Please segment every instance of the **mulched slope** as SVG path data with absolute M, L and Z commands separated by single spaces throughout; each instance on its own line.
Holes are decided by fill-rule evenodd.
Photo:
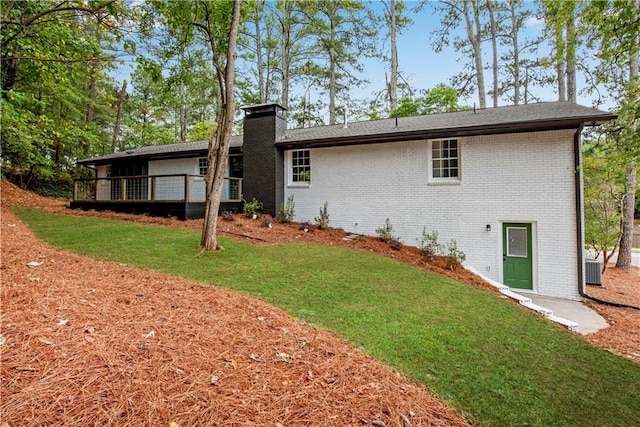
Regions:
M 424 389 L 326 331 L 312 327 L 263 302 L 209 286 L 114 263 L 98 261 L 44 246 L 8 208 L 18 205 L 38 205 L 53 210 L 62 203 L 27 194 L 2 181 L 2 321 L 0 421 L 3 426 L 70 425 L 191 425 L 365 425 L 380 420 L 388 426 L 401 425 L 466 426 L 468 421 Z

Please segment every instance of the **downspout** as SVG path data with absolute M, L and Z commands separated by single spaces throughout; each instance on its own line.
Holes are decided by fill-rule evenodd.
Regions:
M 611 305 L 616 307 L 629 308 L 640 310 L 640 306 L 606 300 L 592 296 L 586 293 L 585 289 L 584 268 L 584 264 L 583 231 L 583 221 L 582 174 L 581 147 L 580 136 L 584 127 L 584 122 L 580 124 L 574 135 L 574 184 L 576 197 L 575 200 L 576 217 L 577 221 L 576 228 L 576 235 L 578 262 L 577 270 L 578 276 L 578 291 L 581 297 L 592 300 L 601 304 Z

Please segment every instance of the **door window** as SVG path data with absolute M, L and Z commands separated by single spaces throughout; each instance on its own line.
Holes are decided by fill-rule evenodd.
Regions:
M 526 258 L 528 255 L 527 228 L 521 227 L 507 227 L 507 255 L 513 257 L 521 257 Z

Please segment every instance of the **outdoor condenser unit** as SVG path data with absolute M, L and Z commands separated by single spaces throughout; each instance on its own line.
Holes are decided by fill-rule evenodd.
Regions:
M 586 284 L 591 285 L 595 285 L 602 286 L 601 265 L 600 261 L 593 259 L 585 259 L 585 271 L 586 275 L 585 280 Z

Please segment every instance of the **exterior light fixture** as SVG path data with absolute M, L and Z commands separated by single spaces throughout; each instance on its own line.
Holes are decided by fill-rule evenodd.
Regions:
M 491 226 L 492 225 L 488 224 L 486 226 L 486 231 L 489 232 L 491 231 Z

